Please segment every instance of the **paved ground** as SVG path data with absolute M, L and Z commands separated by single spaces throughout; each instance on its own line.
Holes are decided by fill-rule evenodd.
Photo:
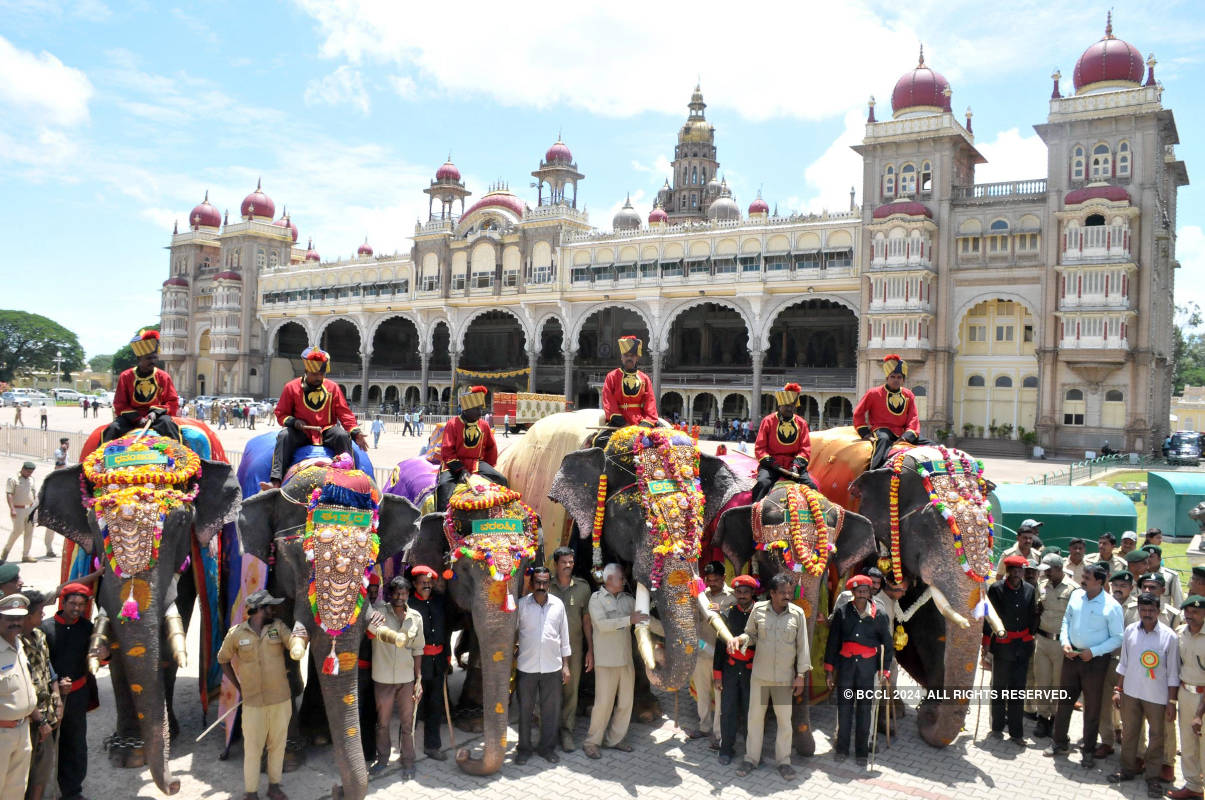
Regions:
M 401 783 L 394 767 L 370 783 L 370 796 L 384 798 L 402 793 L 419 798 L 469 797 L 524 798 L 570 795 L 581 798 L 613 798 L 652 794 L 665 798 L 756 797 L 842 796 L 853 793 L 878 798 L 918 798 L 944 800 L 968 796 L 1048 798 L 1062 800 L 1082 792 L 1107 792 L 1108 797 L 1144 797 L 1146 787 L 1139 781 L 1119 789 L 1105 782 L 1105 776 L 1118 767 L 1116 754 L 1088 772 L 1077 761 L 1043 759 L 1039 743 L 1022 750 L 1009 742 L 985 740 L 988 711 L 984 708 L 980 742 L 972 741 L 976 708 L 972 708 L 967 731 L 945 750 L 935 750 L 918 739 L 913 716 L 903 722 L 900 737 L 881 750 L 875 770 L 860 770 L 850 761 L 838 764 L 828 755 L 836 718 L 832 706 L 818 706 L 812 712 L 819 754 L 811 759 L 793 758 L 799 777 L 789 784 L 765 764 L 746 779 L 736 779 L 733 766 L 721 767 L 704 740 L 688 741 L 669 718 L 656 725 L 634 724 L 628 739 L 637 749 L 629 754 L 606 750 L 601 761 L 590 761 L 580 751 L 565 755 L 555 768 L 538 757 L 518 768 L 509 755 L 499 775 L 484 779 L 463 774 L 453 762 L 419 761 L 417 781 Z M 219 762 L 223 734 L 216 732 L 198 744 L 193 741 L 203 728 L 196 690 L 196 669 L 183 670 L 177 685 L 177 710 L 183 730 L 173 749 L 172 769 L 181 781 L 181 799 L 241 796 L 241 750 L 237 745 L 229 762 Z M 90 772 L 85 789 L 92 798 L 160 797 L 146 770 L 115 770 L 108 765 L 101 743 L 114 727 L 110 684 L 103 671 L 100 680 L 102 707 L 89 716 Z M 306 766 L 285 776 L 285 789 L 294 800 L 310 800 L 328 796 L 337 775 L 329 748 L 311 748 Z M 1052 463 L 992 459 L 987 472 L 996 480 L 1019 480 L 1055 467 Z M 380 453 L 371 453 L 380 466 L 415 453 L 419 440 L 386 433 Z M 57 584 L 57 560 L 23 565 L 22 578 L 29 584 L 46 589 Z M 96 424 L 90 417 L 85 425 L 77 409 L 51 409 L 50 428 L 83 432 Z M 220 433 L 229 449 L 239 449 L 253 431 L 233 429 Z M 0 457 L 0 478 L 15 474 L 24 457 Z M 682 724 L 695 722 L 693 704 L 684 698 L 679 711 Z M 479 739 L 457 731 L 457 744 L 479 745 Z M 189 653 L 197 653 L 197 627 L 190 631 Z M 39 460 L 37 478 L 49 473 L 52 463 Z M 8 538 L 7 516 L 0 516 L 0 537 Z M 578 718 L 578 739 L 585 734 L 586 718 Z M 1072 737 L 1079 736 L 1079 714 L 1072 721 Z M 34 555 L 41 555 L 40 529 L 35 537 Z M 672 717 L 673 701 L 666 697 L 663 704 Z M 508 739 L 512 744 L 518 736 L 513 724 Z M 1 410 L 5 424 L 12 409 Z M 772 752 L 772 735 L 766 736 L 767 748 Z M 26 409 L 26 420 L 37 418 Z

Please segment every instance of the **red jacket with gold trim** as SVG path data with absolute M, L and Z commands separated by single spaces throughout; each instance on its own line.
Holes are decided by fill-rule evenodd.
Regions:
M 902 387 L 898 393 L 890 392 L 885 385 L 879 385 L 867 391 L 854 410 L 853 423 L 860 434 L 865 430 L 871 432 L 883 428 L 890 430 L 896 437 L 900 437 L 909 429 L 919 436 L 919 419 L 915 397 L 909 389 Z
M 351 435 L 360 431 L 355 415 L 351 411 L 338 384 L 326 378 L 319 387 L 308 387 L 303 377 L 289 381 L 284 387 L 275 409 L 275 415 L 279 424 L 283 427 L 290 425 L 294 418 L 302 420 L 304 424 L 317 427 L 324 430 L 338 423 Z
M 810 430 L 807 422 L 797 414 L 789 421 L 783 422 L 776 412 L 763 417 L 756 437 L 754 451 L 755 457 L 759 462 L 767 456 L 773 458 L 777 465 L 788 470 L 794 470 L 793 463 L 795 458 L 801 458 L 806 462 L 810 461 Z
M 179 409 L 179 399 L 172 380 L 168 373 L 156 367 L 150 376 L 143 377 L 136 375 L 136 366 L 123 371 L 119 377 L 114 395 L 113 405 L 115 414 L 136 414 L 140 420 L 152 409 L 162 409 L 172 416 L 177 416 Z
M 656 402 L 651 381 L 647 375 L 639 370 L 629 374 L 617 367 L 606 376 L 601 395 L 604 419 L 609 420 L 611 416 L 618 414 L 623 416 L 626 425 L 635 425 L 645 420 L 655 422 L 659 419 Z
M 445 468 L 449 462 L 459 461 L 466 472 L 472 473 L 477 471 L 478 461 L 483 461 L 492 466 L 496 465 L 498 454 L 496 442 L 490 426 L 481 418 L 474 423 L 466 423 L 462 417 L 456 415 L 446 423 L 443 430 L 440 453 L 441 467 Z

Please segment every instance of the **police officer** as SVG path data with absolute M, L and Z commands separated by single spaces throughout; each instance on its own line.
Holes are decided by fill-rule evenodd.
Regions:
M 40 732 L 49 733 L 49 724 L 38 709 L 34 684 L 20 637 L 29 602 L 23 594 L 11 594 L 0 599 L 0 677 L 0 733 L 0 798 L 22 798 L 27 787 L 32 749 L 30 724 L 37 726 Z
M 1036 633 L 1034 660 L 1034 687 L 1044 690 L 1050 690 L 1059 684 L 1064 656 L 1059 638 L 1062 619 L 1071 594 L 1077 587 L 1064 573 L 1064 561 L 1058 554 L 1048 553 L 1042 557 L 1039 571 L 1045 578 L 1039 582 L 1039 618 Z M 1035 700 L 1038 722 L 1034 732 L 1035 738 L 1047 738 L 1052 731 L 1055 703 L 1051 700 Z
M 593 630 L 588 606 L 592 592 L 590 586 L 584 579 L 574 576 L 575 554 L 570 547 L 558 547 L 553 554 L 553 568 L 554 576 L 549 589 L 550 594 L 560 599 L 564 607 L 569 630 L 571 653 L 569 660 L 570 679 L 563 687 L 560 728 L 560 746 L 566 753 L 577 749 L 573 734 L 577 709 L 580 680 L 583 672 L 593 672 Z

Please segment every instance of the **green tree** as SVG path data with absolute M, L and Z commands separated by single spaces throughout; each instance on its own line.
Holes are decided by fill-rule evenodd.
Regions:
M 1174 393 L 1178 394 L 1182 393 L 1185 385 L 1205 385 L 1205 334 L 1199 331 L 1203 321 L 1202 311 L 1195 302 L 1184 306 L 1176 306 L 1177 323 L 1175 327 L 1174 358 L 1175 367 L 1174 378 Z
M 113 364 L 114 356 L 110 354 L 101 354 L 92 357 L 88 362 L 89 368 L 94 372 L 101 373 L 110 371 Z
M 50 370 L 56 367 L 56 357 L 61 354 L 61 367 L 64 374 L 81 369 L 84 364 L 84 352 L 75 334 L 49 318 L 19 310 L 0 310 L 0 381 L 11 381 L 17 373 L 32 370 Z
M 127 369 L 136 365 L 137 361 L 129 344 L 126 344 L 117 351 L 112 357 L 111 369 L 112 373 L 118 375 Z M 159 330 L 159 324 L 143 326 L 139 329 Z

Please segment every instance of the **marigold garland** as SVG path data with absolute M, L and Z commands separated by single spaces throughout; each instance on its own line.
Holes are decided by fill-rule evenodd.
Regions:
M 608 482 L 607 476 L 604 471 L 599 477 L 599 486 L 596 499 L 596 506 L 593 519 L 592 538 L 592 571 L 598 581 L 602 581 L 601 570 L 602 566 L 601 545 L 601 538 L 604 521 Z
M 795 572 L 805 572 L 813 576 L 820 576 L 826 568 L 830 551 L 828 527 L 819 503 L 819 493 L 805 486 L 796 484 L 787 487 L 786 502 L 786 512 L 789 540 L 781 540 L 761 546 L 765 549 L 777 549 L 782 551 L 785 563 Z M 804 538 L 803 525 L 799 505 L 800 494 L 802 495 L 810 516 L 810 522 L 816 527 L 816 543 L 814 549 L 808 548 Z

